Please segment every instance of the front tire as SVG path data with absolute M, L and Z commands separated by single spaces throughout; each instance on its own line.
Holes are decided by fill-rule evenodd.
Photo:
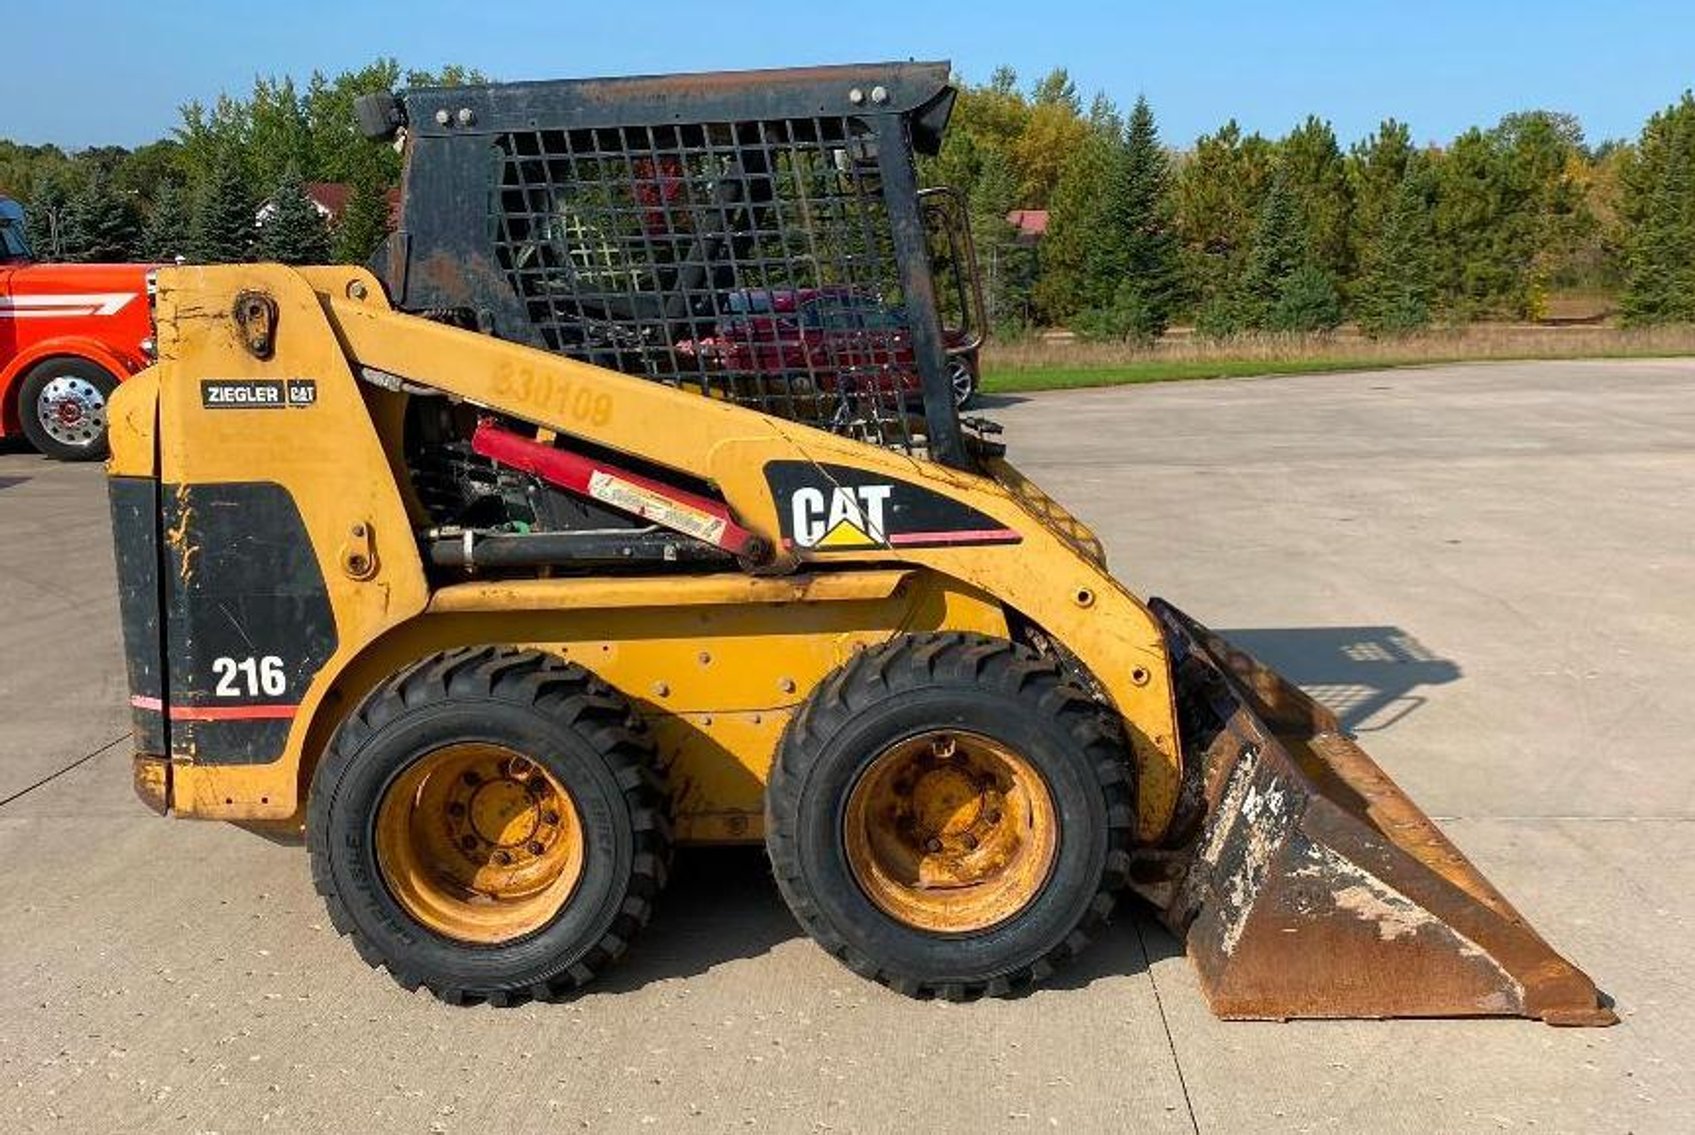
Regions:
M 968 409 L 976 398 L 979 387 L 978 365 L 975 358 L 969 358 L 962 356 L 950 356 L 948 363 L 948 376 L 956 409 Z
M 89 360 L 68 357 L 45 360 L 31 369 L 19 386 L 19 409 L 24 433 L 39 452 L 62 461 L 88 461 L 104 459 L 108 453 L 108 407 L 119 378 Z
M 646 921 L 664 880 L 670 848 L 651 742 L 629 703 L 583 668 L 542 653 L 506 647 L 471 647 L 448 652 L 418 663 L 372 693 L 343 724 L 314 776 L 307 823 L 314 881 L 338 931 L 351 937 L 363 958 L 411 990 L 421 985 L 449 1003 L 552 1000 L 582 985 L 618 957 Z
M 1090 932 L 1107 918 L 1127 877 L 1134 814 L 1128 763 L 1118 722 L 1049 661 L 1008 641 L 967 633 L 904 635 L 864 652 L 823 682 L 787 728 L 767 791 L 768 848 L 781 894 L 810 936 L 852 969 L 907 995 L 958 998 L 1006 994 L 1039 980 L 1083 948 Z

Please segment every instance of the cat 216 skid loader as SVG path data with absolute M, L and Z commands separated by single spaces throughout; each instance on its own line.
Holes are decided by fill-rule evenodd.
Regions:
M 369 134 L 402 139 L 406 164 L 401 220 L 375 270 L 259 265 L 161 268 L 153 297 L 158 361 L 115 397 L 110 482 L 141 796 L 162 813 L 304 827 L 315 885 L 366 961 L 452 1002 L 553 998 L 584 984 L 625 950 L 660 899 L 673 843 L 765 842 L 781 893 L 811 937 L 855 971 L 907 994 L 962 998 L 1020 990 L 1081 950 L 1127 892 L 1150 904 L 1186 945 L 1215 1011 L 1229 1017 L 1526 1015 L 1563 1025 L 1611 1021 L 1591 981 L 1548 946 L 1312 699 L 1169 604 L 1143 601 L 1110 575 L 1094 535 L 1006 462 L 993 424 L 961 418 L 955 395 L 984 323 L 962 211 L 947 191 L 920 189 L 917 157 L 937 152 L 953 101 L 946 64 L 906 64 L 417 90 L 360 104 Z

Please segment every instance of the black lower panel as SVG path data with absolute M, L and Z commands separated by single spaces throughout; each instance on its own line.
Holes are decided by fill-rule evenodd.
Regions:
M 121 623 L 131 704 L 135 750 L 161 756 L 167 752 L 168 741 L 163 706 L 165 675 L 161 617 L 159 481 L 149 477 L 113 477 L 108 480 Z
M 163 487 L 166 651 L 171 754 L 208 764 L 251 764 L 275 761 L 283 752 L 294 712 L 316 674 L 338 645 L 335 621 L 323 575 L 298 508 L 285 487 L 270 483 L 221 483 Z

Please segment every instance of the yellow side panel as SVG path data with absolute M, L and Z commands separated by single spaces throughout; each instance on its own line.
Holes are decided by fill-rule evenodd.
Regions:
M 167 268 L 159 271 L 158 365 L 136 378 L 145 386 L 119 404 L 120 414 L 139 404 L 147 382 L 157 382 L 160 479 L 168 492 L 186 485 L 266 482 L 284 487 L 299 510 L 329 594 L 338 645 L 319 673 L 331 675 L 389 628 L 423 612 L 429 593 L 403 501 L 355 377 L 334 336 L 323 334 L 323 313 L 316 293 L 296 274 L 256 265 L 209 268 Z M 268 765 L 209 765 L 184 752 L 174 755 L 173 802 L 178 814 L 247 819 L 281 819 L 295 813 L 298 754 L 327 683 L 317 682 L 304 691 L 283 758 Z M 208 406 L 202 389 L 206 381 L 301 380 L 312 381 L 315 395 L 310 405 L 256 408 Z M 232 306 L 209 307 L 186 298 L 245 287 L 264 292 L 275 304 L 276 351 L 265 359 L 247 348 Z M 191 573 L 197 550 L 181 546 L 187 525 L 167 535 L 174 561 Z M 263 643 L 254 643 L 254 654 L 268 653 Z
M 341 676 L 331 697 L 344 713 L 375 685 L 420 657 L 470 643 L 508 643 L 540 649 L 580 663 L 628 697 L 653 727 L 673 794 L 673 815 L 679 839 L 699 841 L 754 840 L 762 837 L 762 791 L 778 739 L 789 717 L 823 679 L 859 650 L 905 632 L 951 629 L 1004 637 L 1008 630 L 1003 611 L 985 598 L 930 573 L 907 570 L 754 581 L 731 575 L 639 581 L 646 598 L 640 606 L 603 605 L 633 598 L 631 579 L 538 581 L 517 590 L 537 601 L 562 589 L 575 595 L 572 605 L 512 603 L 503 610 L 433 611 L 389 633 Z M 765 601 L 687 602 L 690 592 L 704 596 L 726 588 L 745 591 L 750 582 L 774 594 Z M 340 714 L 325 714 L 306 746 L 313 753 L 327 743 Z M 826 600 L 793 601 L 796 588 L 833 595 Z M 473 584 L 439 593 L 466 596 Z M 874 598 L 846 598 L 857 589 Z

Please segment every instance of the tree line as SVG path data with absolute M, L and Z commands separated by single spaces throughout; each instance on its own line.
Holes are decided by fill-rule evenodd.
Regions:
M 353 104 L 357 95 L 415 85 L 447 85 L 483 81 L 476 71 L 451 65 L 438 72 L 404 71 L 394 59 L 380 59 L 365 67 L 330 77 L 315 71 L 302 88 L 289 78 L 259 78 L 245 97 L 222 95 L 214 104 L 187 103 L 172 137 L 130 150 L 117 146 L 97 147 L 70 154 L 53 145 L 27 146 L 0 139 L 0 192 L 24 201 L 30 246 L 41 258 L 80 262 L 140 260 L 221 263 L 262 259 L 294 264 L 366 261 L 389 230 L 389 193 L 399 182 L 400 158 L 391 148 L 368 142 L 354 128 Z M 351 186 L 344 210 L 332 225 L 307 195 L 307 182 L 332 182 Z
M 1371 335 L 1398 335 L 1441 323 L 1543 317 L 1554 294 L 1574 291 L 1610 297 L 1629 324 L 1695 321 L 1695 94 L 1651 116 L 1635 140 L 1590 144 L 1571 115 L 1539 110 L 1517 113 L 1441 144 L 1417 142 L 1409 125 L 1391 119 L 1345 149 L 1328 122 L 1311 116 L 1274 140 L 1227 122 L 1182 150 L 1165 144 L 1145 98 L 1125 112 L 1102 94 L 1085 106 L 1066 70 L 1055 69 L 1027 88 L 1004 66 L 982 85 L 963 83 L 942 152 L 921 162 L 924 180 L 960 189 L 967 199 L 993 321 L 1003 333 L 1037 325 L 1065 325 L 1090 338 L 1147 341 L 1179 322 L 1216 337 L 1247 331 L 1327 331 L 1350 319 Z M 387 232 L 389 192 L 399 180 L 399 155 L 357 135 L 352 105 L 358 94 L 406 86 L 483 81 L 472 70 L 405 71 L 391 58 L 354 71 L 312 75 L 302 88 L 289 79 L 259 78 L 246 96 L 184 106 L 173 137 L 137 148 L 99 147 L 73 153 L 0 141 L 0 190 L 25 201 L 34 248 L 66 260 L 365 261 Z M 305 195 L 309 180 L 349 184 L 351 199 L 332 229 Z M 1022 239 L 1007 217 L 1018 209 L 1047 211 L 1048 228 L 1038 242 Z
M 1178 152 L 1162 143 L 1150 104 L 1140 98 L 1127 115 L 1102 94 L 1085 107 L 1067 72 L 1055 69 L 1027 90 L 1003 67 L 984 85 L 963 85 L 943 152 L 926 163 L 925 176 L 966 193 L 993 318 L 1003 328 L 1065 324 L 1086 337 L 1148 341 L 1179 321 L 1215 337 L 1246 331 L 1322 332 L 1352 319 L 1369 335 L 1390 335 L 1481 319 L 1541 319 L 1556 292 L 1610 296 L 1628 324 L 1695 321 L 1695 97 L 1690 94 L 1649 118 L 1635 141 L 1589 144 L 1571 115 L 1538 110 L 1508 115 L 1493 126 L 1472 128 L 1446 144 L 1417 143 L 1409 125 L 1389 118 L 1366 138 L 1344 148 L 1328 122 L 1310 116 L 1279 139 L 1248 133 L 1232 120 Z M 1048 229 L 1033 248 L 1006 219 L 1013 209 L 1047 210 Z

